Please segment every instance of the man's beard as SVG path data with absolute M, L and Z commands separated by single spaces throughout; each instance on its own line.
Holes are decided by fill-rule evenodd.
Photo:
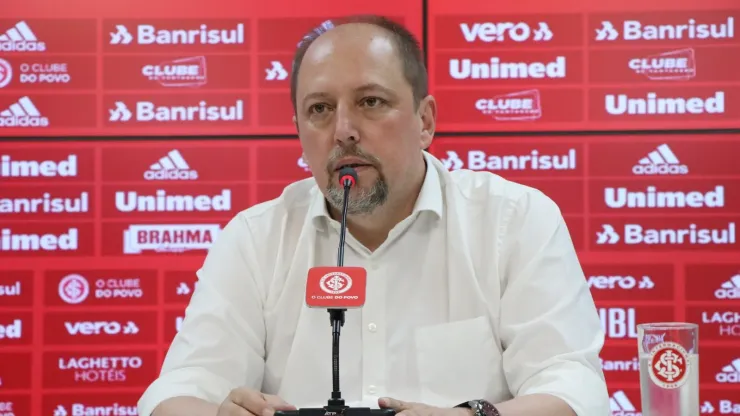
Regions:
M 350 193 L 347 211 L 347 215 L 367 214 L 371 213 L 378 207 L 383 205 L 388 198 L 389 188 L 381 171 L 378 159 L 371 155 L 365 153 L 355 145 L 336 148 L 330 156 L 327 165 L 327 170 L 329 174 L 329 182 L 327 185 L 327 200 L 333 207 L 341 211 L 343 207 L 344 191 L 344 187 L 334 180 L 335 172 L 333 169 L 337 161 L 342 158 L 352 156 L 360 158 L 371 164 L 378 171 L 378 176 L 372 186 L 368 189 L 362 189 L 356 183 Z

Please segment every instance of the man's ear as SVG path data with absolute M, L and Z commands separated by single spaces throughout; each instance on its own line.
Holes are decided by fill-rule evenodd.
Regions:
M 298 132 L 299 129 L 298 126 L 296 115 L 294 114 L 292 118 L 292 121 L 295 127 L 297 132 Z
M 422 129 L 420 139 L 421 148 L 424 149 L 428 148 L 432 144 L 436 126 L 437 108 L 436 101 L 433 96 L 429 95 L 422 100 L 419 105 L 419 114 L 421 121 L 421 125 Z

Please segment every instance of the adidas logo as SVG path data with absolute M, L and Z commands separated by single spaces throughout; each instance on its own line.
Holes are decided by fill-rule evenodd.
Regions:
M 46 43 L 39 41 L 34 33 L 25 21 L 20 21 L 13 27 L 0 34 L 0 52 L 42 52 L 46 50 Z
M 0 111 L 0 127 L 49 127 L 49 121 L 47 117 L 43 117 L 32 101 L 28 96 L 24 96 L 15 103 L 10 105 L 6 110 Z
M 633 174 L 638 175 L 684 175 L 689 172 L 688 167 L 682 164 L 667 144 L 662 144 L 652 151 L 645 157 L 639 160 L 632 170 Z
M 715 378 L 717 382 L 722 383 L 727 383 L 740 384 L 740 358 L 737 358 L 730 363 L 730 364 L 723 367 L 721 371 L 717 374 Z
M 610 404 L 611 416 L 642 416 L 641 412 L 638 412 L 634 406 L 625 393 L 621 389 L 620 391 L 615 392 L 610 399 Z
M 740 273 L 730 278 L 731 279 L 721 284 L 720 288 L 714 292 L 716 299 L 740 299 Z
M 151 165 L 149 169 L 144 174 L 145 180 L 194 180 L 198 179 L 198 171 L 192 170 L 188 164 L 177 149 L 171 151 L 165 156 L 159 159 L 159 161 Z

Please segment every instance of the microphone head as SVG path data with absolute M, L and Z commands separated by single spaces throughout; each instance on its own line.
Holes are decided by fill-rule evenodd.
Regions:
M 357 173 L 355 169 L 349 166 L 345 166 L 339 170 L 339 181 L 341 186 L 345 187 L 349 186 L 350 187 L 354 186 L 357 183 L 358 179 Z

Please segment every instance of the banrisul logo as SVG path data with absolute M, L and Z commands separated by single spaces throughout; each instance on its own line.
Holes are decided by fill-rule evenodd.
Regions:
M 232 121 L 244 121 L 244 101 L 238 98 L 233 105 L 211 105 L 203 99 L 196 105 L 183 105 L 177 106 L 159 105 L 153 102 L 145 101 L 138 101 L 133 106 L 121 101 L 116 101 L 113 108 L 109 108 L 109 116 L 108 120 L 112 123 L 118 123 L 151 122 L 155 123 L 193 121 L 201 122 Z
M 133 44 L 144 45 L 214 45 L 245 44 L 245 28 L 243 23 L 236 24 L 232 27 L 217 27 L 203 23 L 198 25 L 174 29 L 160 28 L 153 24 L 141 24 L 134 26 L 116 25 L 114 31 L 110 32 L 109 44 L 114 45 L 129 45 Z

